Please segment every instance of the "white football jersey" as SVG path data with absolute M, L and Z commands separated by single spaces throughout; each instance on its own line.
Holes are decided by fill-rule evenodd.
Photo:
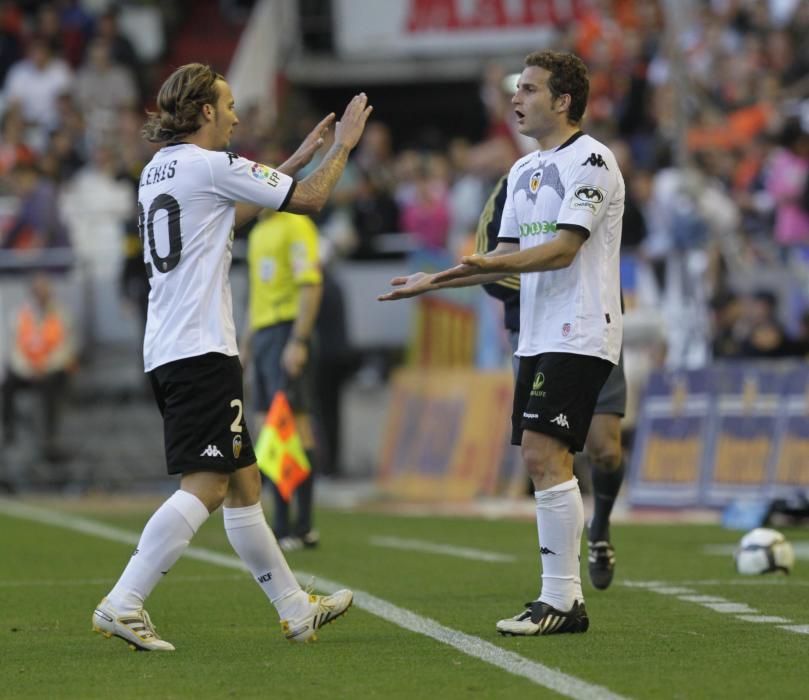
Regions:
M 520 330 L 517 356 L 531 356 L 547 352 L 559 352 L 596 356 L 617 364 L 622 340 L 619 257 L 625 192 L 623 179 L 614 156 L 606 146 L 582 132 L 578 133 L 554 150 L 532 152 L 515 163 L 508 176 L 508 192 L 501 221 L 499 239 L 519 243 L 521 250 L 539 245 L 555 237 L 558 227 L 575 228 L 588 237 L 569 267 L 551 271 L 522 273 L 520 283 Z
M 207 150 L 191 144 L 182 143 L 161 148 L 141 173 L 138 195 L 139 227 L 150 288 L 144 344 L 144 365 L 147 372 L 170 361 L 215 352 L 231 356 L 238 354 L 229 279 L 236 202 L 246 202 L 278 210 L 282 209 L 292 194 L 294 181 L 283 173 L 228 152 Z

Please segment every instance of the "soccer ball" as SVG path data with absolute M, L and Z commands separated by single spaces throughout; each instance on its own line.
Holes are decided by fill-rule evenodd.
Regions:
M 789 573 L 793 567 L 795 558 L 793 547 L 780 532 L 767 528 L 755 528 L 744 535 L 734 553 L 734 558 L 738 574 L 753 575 L 777 572 Z

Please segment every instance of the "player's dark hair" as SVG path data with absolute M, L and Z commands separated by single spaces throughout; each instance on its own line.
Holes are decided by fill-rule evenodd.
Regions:
M 583 116 L 587 104 L 589 92 L 589 79 L 586 65 L 576 54 L 547 50 L 530 53 L 525 59 L 524 66 L 534 66 L 547 70 L 551 75 L 548 81 L 548 87 L 554 99 L 566 94 L 570 95 L 571 99 L 568 114 L 568 121 L 573 124 L 580 122 Z
M 147 120 L 142 130 L 145 139 L 154 143 L 163 143 L 179 140 L 197 131 L 201 127 L 200 115 L 204 104 L 216 105 L 219 95 L 215 84 L 217 80 L 224 80 L 223 76 L 212 70 L 210 66 L 198 63 L 191 63 L 182 66 L 174 71 L 164 82 L 157 95 L 157 112 L 147 112 Z

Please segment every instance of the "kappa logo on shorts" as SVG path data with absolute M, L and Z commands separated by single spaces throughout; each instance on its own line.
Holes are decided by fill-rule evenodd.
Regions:
M 209 444 L 202 452 L 200 455 L 202 457 L 224 457 L 223 453 L 219 449 L 216 445 Z
M 552 423 L 559 425 L 559 426 L 569 430 L 570 426 L 567 418 L 565 414 L 561 413 L 558 416 L 550 421 Z

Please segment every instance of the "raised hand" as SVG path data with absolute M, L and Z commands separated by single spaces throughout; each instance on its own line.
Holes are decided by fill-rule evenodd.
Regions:
M 433 288 L 431 283 L 432 276 L 423 272 L 417 272 L 407 276 L 401 276 L 393 278 L 390 283 L 394 287 L 399 287 L 376 298 L 380 301 L 387 301 L 404 299 L 416 296 L 428 291 Z
M 356 146 L 364 130 L 367 120 L 373 109 L 368 103 L 366 93 L 360 93 L 353 97 L 347 106 L 341 118 L 337 123 L 335 129 L 335 143 L 344 146 L 350 150 Z
M 315 126 L 306 137 L 301 144 L 285 163 L 286 168 L 281 170 L 287 174 L 293 175 L 299 170 L 308 164 L 323 144 L 328 131 L 334 122 L 335 118 L 335 113 L 330 113 Z

